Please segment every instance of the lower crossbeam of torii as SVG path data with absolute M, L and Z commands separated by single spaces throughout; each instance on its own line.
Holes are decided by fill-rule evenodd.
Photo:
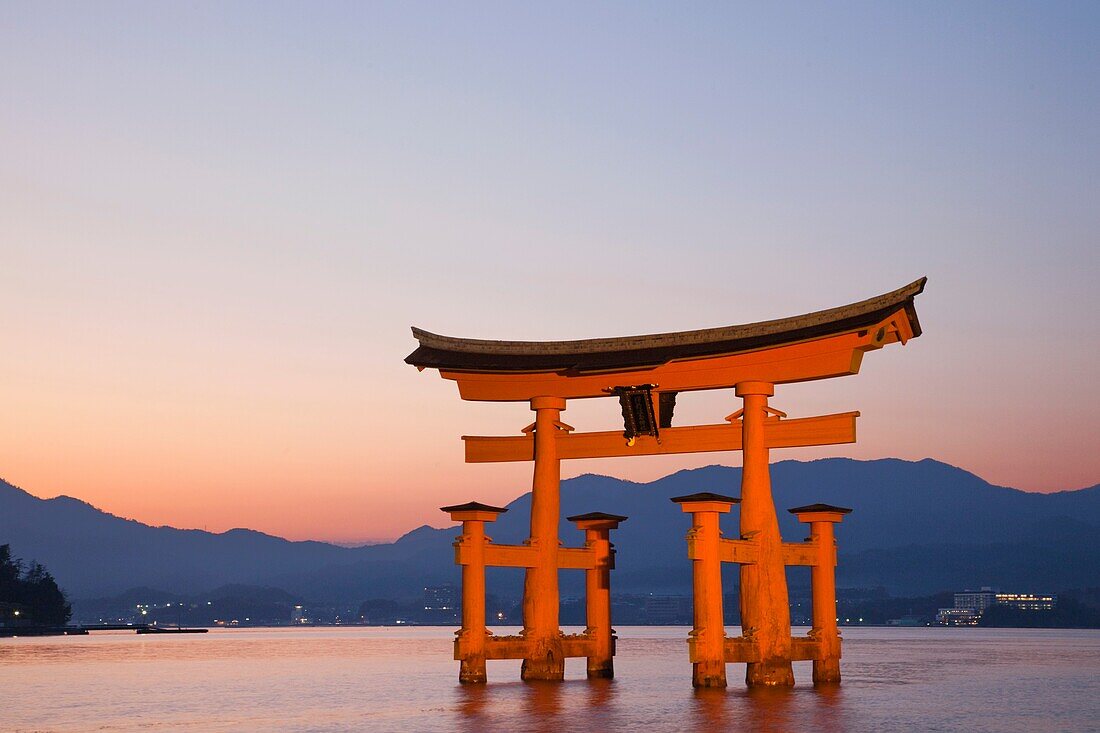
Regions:
M 610 574 L 615 562 L 609 534 L 628 518 L 599 511 L 568 518 L 587 534 L 584 548 L 561 548 L 559 538 L 561 460 L 739 450 L 743 453 L 740 498 L 706 492 L 672 499 L 693 517 L 687 540 L 693 567 L 694 624 L 688 643 L 695 687 L 725 687 L 727 662 L 746 662 L 746 683 L 751 686 L 793 686 L 792 660 L 812 660 L 814 685 L 839 684 L 841 647 L 835 612 L 836 547 L 832 529 L 851 509 L 822 504 L 790 509 L 810 528 L 810 537 L 799 543 L 782 542 L 768 469 L 771 449 L 853 443 L 858 412 L 792 419 L 769 404 L 779 385 L 857 374 L 865 354 L 921 335 L 913 301 L 926 285 L 923 278 L 895 291 L 850 305 L 789 318 L 738 326 L 635 337 L 553 342 L 493 341 L 444 337 L 413 328 L 420 345 L 405 361 L 421 369 L 436 368 L 443 378 L 455 381 L 464 400 L 527 402 L 536 419 L 518 435 L 506 437 L 464 436 L 467 463 L 533 461 L 530 536 L 523 545 L 499 545 L 486 538 L 485 525 L 506 510 L 474 502 L 442 508 L 464 528 L 455 545 L 455 560 L 462 568 L 462 626 L 455 640 L 462 683 L 484 683 L 486 659 L 521 659 L 523 680 L 562 680 L 566 657 L 586 657 L 589 677 L 612 677 L 615 642 L 610 616 Z M 485 626 L 485 568 L 492 565 L 525 568 L 522 634 L 496 637 Z M 732 388 L 741 405 L 719 425 L 672 426 L 678 392 Z M 617 397 L 625 421 L 623 431 L 577 433 L 560 419 L 569 399 Z M 586 571 L 586 631 L 575 636 L 560 631 L 558 573 L 562 568 Z M 813 625 L 807 637 L 792 637 L 785 569 L 789 565 L 810 566 Z M 728 638 L 723 623 L 721 562 L 739 563 L 742 635 Z M 739 503 L 739 538 L 721 538 L 717 517 Z

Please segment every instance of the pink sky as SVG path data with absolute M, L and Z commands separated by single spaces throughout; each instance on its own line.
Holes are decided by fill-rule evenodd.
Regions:
M 513 434 L 531 420 L 527 406 L 462 403 L 453 384 L 401 363 L 414 346 L 408 326 L 470 337 L 540 339 L 626 335 L 748 322 L 848 303 L 930 276 L 917 305 L 926 334 L 907 346 L 869 355 L 858 377 L 782 388 L 772 402 L 792 416 L 861 409 L 857 446 L 774 452 L 773 460 L 831 456 L 937 458 L 1004 485 L 1046 492 L 1100 483 L 1099 249 L 1100 63 L 1092 45 L 1095 13 L 1063 7 L 990 16 L 950 5 L 936 18 L 901 8 L 804 10 L 793 20 L 766 8 L 623 13 L 578 7 L 572 16 L 518 5 L 496 11 L 490 28 L 473 12 L 365 7 L 254 22 L 242 9 L 91 6 L 57 9 L 31 4 L 5 8 L 0 32 L 0 300 L 6 356 L 0 368 L 0 476 L 41 497 L 68 494 L 141 522 L 217 530 L 245 526 L 288 537 L 351 541 L 392 538 L 421 523 L 444 524 L 438 506 L 470 499 L 504 503 L 529 489 L 529 465 L 464 466 L 460 434 Z M 737 454 L 567 463 L 566 476 L 594 471 L 647 481 L 683 467 L 739 461 Z M 677 423 L 715 422 L 739 406 L 731 393 L 685 396 Z M 614 401 L 571 404 L 564 418 L 579 429 L 613 429 L 619 422 Z

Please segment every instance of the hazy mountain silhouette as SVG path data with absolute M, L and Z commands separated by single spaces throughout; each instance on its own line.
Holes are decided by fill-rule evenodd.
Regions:
M 936 461 L 825 459 L 811 462 L 783 461 L 772 466 L 773 488 L 786 540 L 801 541 L 807 533 L 784 509 L 821 501 L 855 508 L 838 529 L 841 557 L 837 580 L 841 586 L 884 586 L 896 594 L 918 594 L 971 585 L 998 585 L 1049 591 L 1087 585 L 1100 576 L 1100 487 L 1043 495 L 994 486 L 967 472 Z M 459 580 L 450 545 L 456 529 L 417 528 L 390 544 L 348 548 L 317 542 L 293 542 L 242 528 L 219 533 L 150 526 L 113 516 L 67 496 L 43 501 L 0 481 L 0 542 L 10 542 L 17 555 L 45 563 L 72 598 L 114 595 L 138 585 L 183 594 L 234 583 L 277 587 L 311 599 L 342 600 L 416 596 L 423 585 Z M 613 582 L 616 592 L 682 593 L 689 591 L 691 574 L 683 540 L 689 520 L 668 497 L 702 490 L 738 495 L 741 469 L 719 466 L 682 471 L 644 485 L 590 473 L 562 483 L 562 515 L 603 510 L 630 517 L 612 537 L 619 552 Z M 528 493 L 508 505 L 509 511 L 487 531 L 498 542 L 519 543 L 526 536 L 530 497 Z M 498 568 L 489 574 L 490 593 L 518 594 L 522 572 Z M 563 594 L 580 594 L 583 572 L 562 573 Z M 561 534 L 564 544 L 581 545 L 582 534 L 563 520 Z M 722 519 L 725 536 L 736 536 L 736 509 Z M 794 586 L 807 584 L 809 572 L 797 568 L 790 573 Z M 456 503 L 479 497 L 455 496 Z

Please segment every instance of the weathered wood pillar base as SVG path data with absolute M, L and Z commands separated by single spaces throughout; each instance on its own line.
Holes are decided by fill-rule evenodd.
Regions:
M 724 661 L 693 662 L 693 687 L 698 688 L 727 688 L 726 667 Z
M 813 686 L 832 686 L 839 685 L 841 681 L 840 662 L 841 656 L 840 639 L 838 636 L 826 637 L 823 641 L 823 658 L 813 660 L 812 673 Z
M 483 684 L 487 682 L 486 663 L 484 656 L 480 658 L 469 658 L 460 660 L 460 671 L 459 680 L 460 684 Z
M 614 677 L 614 667 L 612 659 L 608 659 L 594 660 L 590 657 L 587 664 L 587 677 L 590 679 L 610 679 Z
M 755 686 L 768 687 L 794 686 L 795 682 L 791 660 L 775 659 L 763 662 L 751 662 L 747 664 L 746 677 L 746 684 L 751 687 Z
M 831 659 L 813 660 L 813 666 L 812 677 L 814 686 L 820 686 L 839 685 L 841 681 L 840 664 L 839 658 L 829 658 Z
M 560 641 L 548 640 L 541 640 L 535 644 L 534 656 L 524 659 L 521 668 L 521 679 L 525 681 L 534 680 L 564 681 L 564 655 Z

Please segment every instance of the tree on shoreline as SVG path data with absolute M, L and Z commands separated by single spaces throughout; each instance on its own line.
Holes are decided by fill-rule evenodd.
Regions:
M 42 564 L 33 561 L 26 568 L 20 559 L 12 557 L 10 544 L 0 545 L 0 623 L 7 625 L 61 626 L 67 624 L 71 616 L 71 607 L 52 575 Z

